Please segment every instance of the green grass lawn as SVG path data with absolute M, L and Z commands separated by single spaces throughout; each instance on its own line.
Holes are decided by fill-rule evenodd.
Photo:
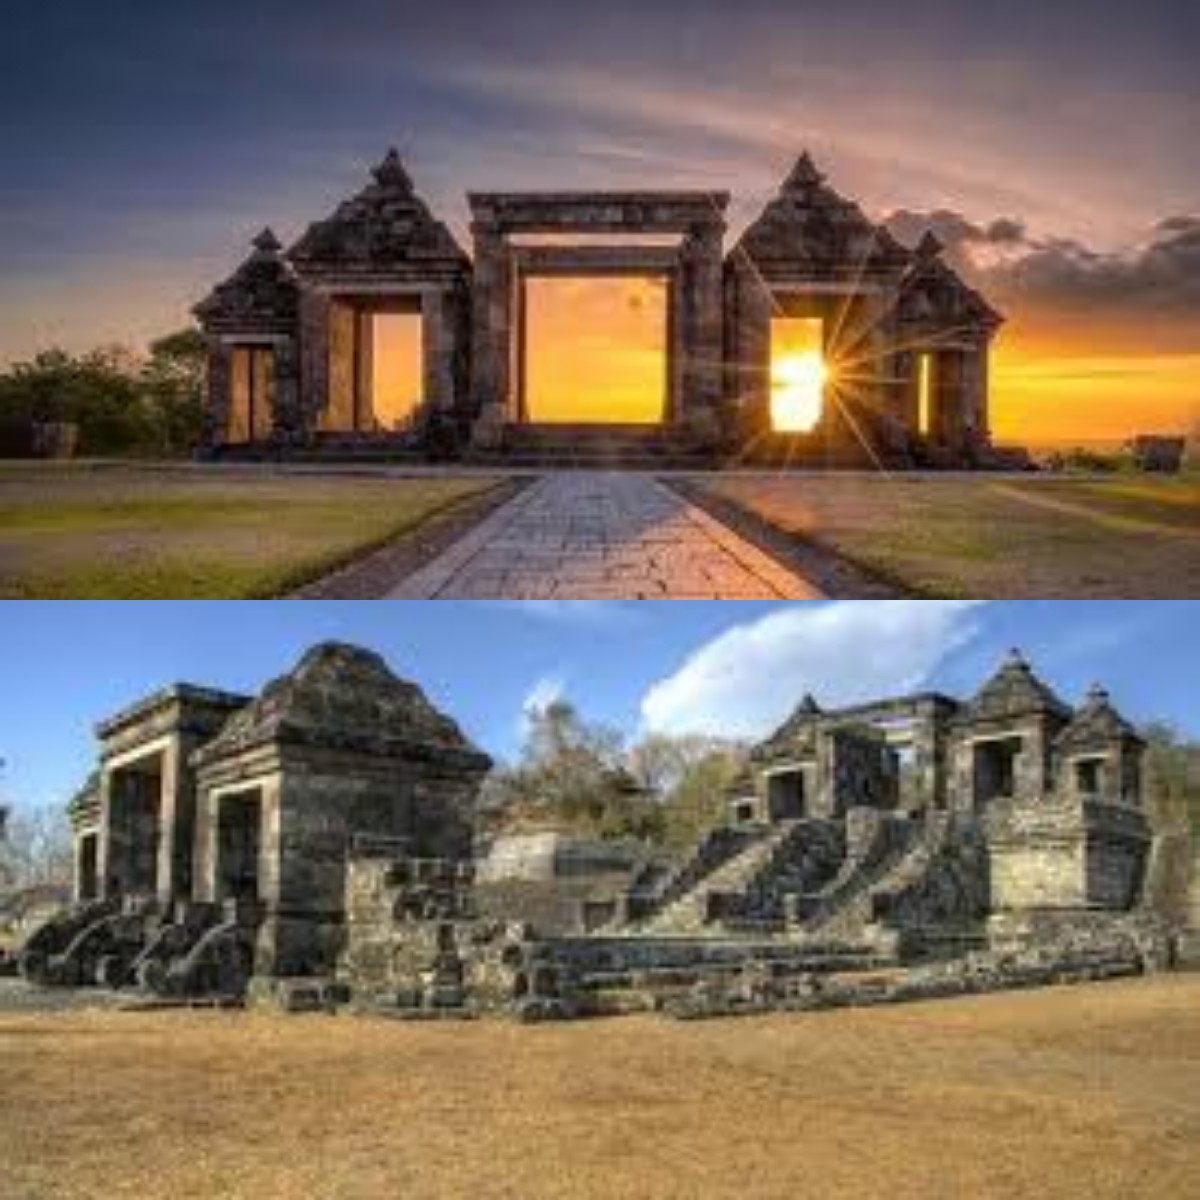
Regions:
M 375 478 L 271 473 L 253 470 L 163 470 L 132 467 L 3 464 L 0 468 L 0 599 L 114 599 L 259 598 L 285 593 L 371 548 L 405 534 L 497 482 L 486 478 Z
M 784 531 L 828 546 L 843 556 L 881 574 L 916 595 L 947 597 L 1124 597 L 1179 598 L 1200 596 L 1200 472 L 1173 478 L 1124 475 L 1105 477 L 778 475 L 740 475 L 700 480 L 709 490 L 760 515 Z

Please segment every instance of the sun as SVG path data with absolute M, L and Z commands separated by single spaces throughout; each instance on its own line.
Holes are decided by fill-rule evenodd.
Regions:
M 778 432 L 803 433 L 810 432 L 819 423 L 823 405 L 824 390 L 830 372 L 822 354 L 816 350 L 783 355 L 773 360 L 771 372 L 771 413 L 773 429 Z

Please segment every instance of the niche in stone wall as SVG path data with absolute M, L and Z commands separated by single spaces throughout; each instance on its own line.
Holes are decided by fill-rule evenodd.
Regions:
M 78 900 L 95 900 L 99 894 L 98 865 L 98 835 L 94 832 L 81 835 L 78 845 Z
M 218 899 L 256 900 L 260 898 L 260 865 L 262 810 L 260 790 L 254 790 L 221 797 L 218 803 L 216 880 Z
M 974 779 L 975 797 L 977 805 L 985 805 L 995 800 L 1010 799 L 1016 796 L 1017 765 L 1023 746 L 1023 739 L 1019 737 L 1005 737 L 978 742 L 974 747 Z

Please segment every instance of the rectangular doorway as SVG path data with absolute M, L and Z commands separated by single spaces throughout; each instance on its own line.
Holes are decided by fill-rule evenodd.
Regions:
M 99 894 L 98 865 L 98 834 L 88 833 L 80 836 L 78 851 L 78 870 L 77 899 L 81 901 L 91 901 L 97 899 Z
M 525 419 L 532 423 L 659 426 L 666 418 L 669 283 L 665 277 L 534 277 L 526 280 L 524 290 L 524 391 Z
M 221 797 L 218 803 L 217 856 L 216 871 L 217 899 L 260 900 L 260 868 L 262 807 L 259 789 L 249 791 Z
M 795 767 L 771 772 L 768 777 L 768 809 L 771 820 L 791 820 L 805 817 L 807 809 L 807 783 L 803 767 Z
M 974 747 L 974 784 L 976 805 L 981 807 L 994 801 L 1012 799 L 1017 795 L 1018 762 L 1024 746 L 1023 737 L 1011 736 L 977 742 Z

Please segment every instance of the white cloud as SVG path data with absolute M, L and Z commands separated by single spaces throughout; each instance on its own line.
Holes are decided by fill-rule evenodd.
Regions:
M 975 637 L 978 623 L 971 617 L 976 601 L 850 601 L 824 605 L 798 604 L 729 629 L 691 654 L 674 674 L 655 683 L 642 698 L 641 711 L 645 728 L 669 733 L 698 732 L 747 737 L 762 737 L 787 717 L 804 693 L 810 692 L 824 705 L 848 704 L 920 688 L 946 656 Z

